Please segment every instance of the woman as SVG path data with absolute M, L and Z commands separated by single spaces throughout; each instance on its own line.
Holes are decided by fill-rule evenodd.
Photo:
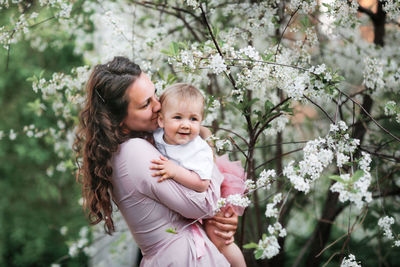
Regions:
M 96 66 L 88 82 L 86 105 L 81 114 L 81 124 L 76 144 L 84 143 L 83 154 L 82 180 L 84 201 L 91 223 L 96 224 L 104 220 L 106 232 L 110 234 L 114 231 L 114 225 L 111 217 L 112 213 L 111 199 L 114 200 L 125 219 L 144 256 L 140 266 L 229 266 L 227 261 L 207 237 L 203 230 L 195 232 L 193 227 L 185 227 L 195 219 L 212 213 L 216 208 L 222 176 L 215 168 L 213 172 L 213 181 L 206 192 L 200 193 L 190 190 L 170 179 L 162 183 L 157 183 L 157 179 L 151 176 L 150 164 L 152 159 L 159 158 L 159 153 L 152 144 L 151 132 L 158 128 L 157 120 L 160 107 L 153 84 L 137 65 L 125 58 L 117 57 L 109 63 Z M 237 225 L 237 217 L 231 211 L 223 217 L 216 217 L 206 222 L 217 225 L 218 229 L 216 234 L 227 240 L 227 243 L 233 242 L 233 235 Z M 176 229 L 177 234 L 166 232 L 170 228 Z

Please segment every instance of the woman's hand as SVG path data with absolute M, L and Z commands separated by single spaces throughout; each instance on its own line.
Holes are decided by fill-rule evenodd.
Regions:
M 235 213 L 231 207 L 230 207 L 222 214 L 218 214 L 213 217 L 205 222 L 213 225 L 217 228 L 214 233 L 221 238 L 226 239 L 225 244 L 228 245 L 234 242 L 234 235 L 236 231 L 238 223 L 238 217 Z

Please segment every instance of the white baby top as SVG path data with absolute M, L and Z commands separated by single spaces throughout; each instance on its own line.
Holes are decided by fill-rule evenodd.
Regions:
M 199 136 L 194 139 L 186 144 L 182 145 L 171 145 L 166 143 L 163 138 L 164 132 L 163 128 L 158 128 L 153 134 L 156 146 L 160 153 L 169 159 L 174 161 L 179 165 L 187 169 L 195 172 L 199 175 L 201 179 L 206 180 L 210 180 L 214 163 L 213 160 L 213 154 L 212 150 L 208 144 Z

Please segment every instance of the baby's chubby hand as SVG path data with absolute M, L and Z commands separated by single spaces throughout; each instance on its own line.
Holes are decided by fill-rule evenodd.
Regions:
M 153 177 L 160 176 L 158 182 L 161 182 L 167 179 L 173 179 L 176 175 L 176 171 L 177 165 L 172 161 L 161 155 L 160 154 L 160 159 L 155 159 L 151 161 L 154 165 L 151 165 L 150 168 L 152 170 L 158 170 L 152 174 Z

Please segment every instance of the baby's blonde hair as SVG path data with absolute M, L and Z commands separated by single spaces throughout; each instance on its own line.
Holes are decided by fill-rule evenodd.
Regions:
M 183 83 L 176 83 L 166 88 L 166 89 L 160 97 L 159 101 L 160 101 L 162 108 L 166 104 L 172 100 L 186 102 L 201 102 L 201 114 L 203 118 L 204 112 L 204 101 L 205 103 L 204 97 L 200 91 L 195 87 L 189 84 Z

